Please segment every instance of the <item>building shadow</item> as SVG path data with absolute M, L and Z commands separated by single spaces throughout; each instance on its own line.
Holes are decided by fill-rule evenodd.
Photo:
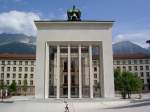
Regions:
M 124 106 L 113 107 L 109 108 L 104 108 L 107 109 L 121 109 L 130 108 L 134 108 L 146 106 L 150 106 L 150 100 L 143 102 L 142 101 L 136 102 L 131 102 L 131 104 Z

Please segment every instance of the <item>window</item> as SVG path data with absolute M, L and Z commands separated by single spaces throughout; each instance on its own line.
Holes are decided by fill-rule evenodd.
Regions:
M 16 65 L 16 61 L 13 61 L 13 64 Z
M 14 72 L 13 77 L 14 78 L 16 78 L 16 74 Z
M 116 63 L 115 59 L 113 62 L 114 66 Z
M 148 72 L 146 72 L 146 76 L 149 77 L 150 75 L 150 73 Z
M 141 80 L 144 84 L 144 79 L 142 79 Z
M 150 79 L 147 79 L 147 83 L 150 83 Z
M 128 66 L 128 70 L 131 71 L 132 71 L 132 66 Z
M 30 80 L 30 85 L 33 85 L 33 80 Z
M 67 61 L 64 61 L 64 67 L 63 72 L 67 72 L 68 70 L 68 65 Z
M 73 74 L 71 77 L 71 84 L 75 85 L 75 76 Z
M 144 75 L 144 73 L 142 72 L 140 72 L 141 77 L 145 76 Z
M 13 71 L 16 71 L 16 67 L 13 67 Z
M 33 78 L 33 74 L 30 74 L 30 78 Z
M 96 65 L 97 64 L 96 61 L 93 61 L 93 64 Z M 115 61 L 114 60 L 114 62 L 115 62 Z
M 7 78 L 10 78 L 10 74 L 8 72 L 7 74 Z
M 1 79 L 5 78 L 4 77 L 4 73 L 1 73 Z
M 94 80 L 94 85 L 97 85 L 97 80 Z
M 97 67 L 94 67 L 94 72 L 96 72 L 97 71 Z
M 131 64 L 131 60 L 128 60 L 128 64 Z
M 125 66 L 126 62 L 124 59 L 122 62 Z
M 10 67 L 7 67 L 7 71 L 10 71 Z
M 24 78 L 27 78 L 28 76 L 28 74 L 24 74 Z
M 117 60 L 117 65 L 121 64 L 119 63 L 121 62 Z
M 10 61 L 8 61 L 8 65 L 10 65 Z
M 9 85 L 9 80 L 6 80 L 7 85 Z
M 25 65 L 28 65 L 28 61 L 25 61 Z
M 5 61 L 2 61 L 2 65 L 5 65 Z
M 31 61 L 31 65 L 34 65 L 34 61 Z
M 140 66 L 140 70 L 143 70 L 143 66 Z
M 4 71 L 4 67 L 1 67 L 1 71 Z
M 149 64 L 149 60 L 145 60 L 145 64 Z
M 18 77 L 21 78 L 22 76 L 22 74 L 18 74 Z
M 134 60 L 134 64 L 137 64 L 137 60 Z
M 22 67 L 19 67 L 19 72 L 21 72 L 22 71 Z
M 14 83 L 17 81 L 13 80 L 11 81 Z
M 117 70 L 120 70 L 120 68 L 121 67 L 117 66 Z
M 27 72 L 28 71 L 28 67 L 25 67 L 25 72 Z
M 75 72 L 75 61 L 71 61 L 71 72 Z
M 22 65 L 22 61 L 19 61 L 19 65 Z
M 21 80 L 18 80 L 18 85 L 21 85 Z
M 134 70 L 137 71 L 137 66 L 134 66 Z
M 64 84 L 67 84 L 68 80 L 68 79 L 67 75 L 64 75 Z
M 34 72 L 34 67 L 31 67 L 31 72 Z
M 149 70 L 149 66 L 147 65 L 145 66 L 146 70 Z
M 143 64 L 143 60 L 140 60 L 140 64 Z
M 97 78 L 97 74 L 94 74 L 94 78 Z
M 123 67 L 123 71 L 126 71 L 126 67 L 124 65 Z

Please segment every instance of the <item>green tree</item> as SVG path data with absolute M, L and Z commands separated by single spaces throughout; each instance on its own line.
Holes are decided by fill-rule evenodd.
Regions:
M 1 98 L 2 96 L 2 102 L 5 97 L 5 90 L 9 88 L 8 87 L 4 82 L 3 80 L 0 84 L 0 90 L 2 90 L 2 94 Z
M 23 82 L 23 88 L 24 94 L 26 97 L 27 87 L 28 89 L 27 85 L 27 81 L 26 78 Z
M 119 69 L 116 69 L 114 72 L 115 85 L 115 89 L 119 91 L 120 91 L 121 94 L 123 99 L 125 99 L 127 95 L 129 99 L 130 98 L 132 93 L 136 93 L 138 92 L 139 94 L 142 90 L 143 84 L 140 78 L 134 74 L 130 72 L 126 71 L 121 72 Z
M 8 88 L 9 92 L 13 95 L 16 95 L 17 87 L 16 82 L 14 80 Z

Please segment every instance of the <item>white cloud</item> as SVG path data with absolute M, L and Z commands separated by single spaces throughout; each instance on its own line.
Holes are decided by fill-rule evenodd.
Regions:
M 135 43 L 141 46 L 146 48 L 147 47 L 149 46 L 146 44 L 146 40 L 150 40 L 150 30 L 146 30 L 144 31 L 135 32 L 131 33 L 119 34 L 113 38 L 113 43 L 115 43 L 121 41 L 130 41 Z
M 22 12 L 14 10 L 9 12 L 0 13 L 0 33 L 23 33 L 27 35 L 36 35 L 36 28 L 34 24 L 34 20 L 39 20 L 40 18 L 38 14 L 31 12 Z

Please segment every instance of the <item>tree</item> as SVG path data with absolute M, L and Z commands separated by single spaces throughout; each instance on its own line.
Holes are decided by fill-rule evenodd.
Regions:
M 1 95 L 2 100 L 2 102 L 5 97 L 5 90 L 9 88 L 8 87 L 4 82 L 5 81 L 1 81 L 0 86 L 0 92 L 2 89 L 2 97 Z
M 134 74 L 130 72 L 126 71 L 121 72 L 119 69 L 116 69 L 114 72 L 115 86 L 115 90 L 121 91 L 120 92 L 122 96 L 122 98 L 123 98 L 125 99 L 128 94 L 128 98 L 130 98 L 132 93 L 136 93 L 136 92 L 140 93 L 142 90 L 143 84 L 140 78 Z
M 17 90 L 16 82 L 14 80 L 8 88 L 9 92 L 13 95 L 15 95 Z
M 26 97 L 27 87 L 27 82 L 26 78 L 23 82 L 23 90 L 25 94 L 24 94 Z

